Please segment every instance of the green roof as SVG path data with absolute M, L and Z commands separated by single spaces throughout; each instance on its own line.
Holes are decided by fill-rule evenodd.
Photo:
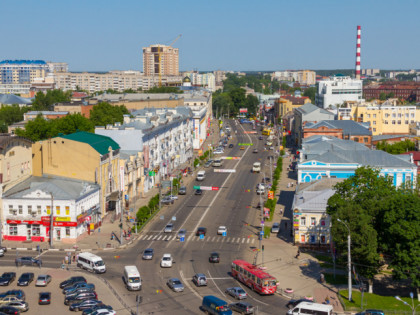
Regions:
M 120 149 L 120 146 L 114 140 L 109 137 L 88 132 L 82 131 L 67 135 L 59 135 L 58 137 L 75 141 L 86 143 L 95 149 L 99 154 L 104 155 L 108 153 L 108 147 L 112 147 L 113 150 Z

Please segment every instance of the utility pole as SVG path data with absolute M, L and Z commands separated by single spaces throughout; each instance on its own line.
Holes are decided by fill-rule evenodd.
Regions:
M 350 230 L 347 224 L 343 221 L 338 218 L 337 217 L 337 221 L 344 224 L 348 231 L 348 240 L 347 238 L 348 244 L 348 300 L 351 301 L 352 301 L 352 288 L 351 269 L 351 241 Z
M 118 206 L 120 209 L 120 244 L 124 243 L 123 242 L 123 223 L 122 216 L 123 218 L 121 203 L 121 191 L 119 191 L 118 194 Z
M 161 172 L 160 167 L 158 173 L 159 171 L 159 211 L 161 208 L 161 181 L 160 170 Z
M 51 201 L 51 205 L 50 222 L 50 247 L 53 248 L 53 223 L 54 215 L 53 217 L 54 210 L 53 199 L 54 201 L 53 195 L 50 191 Z

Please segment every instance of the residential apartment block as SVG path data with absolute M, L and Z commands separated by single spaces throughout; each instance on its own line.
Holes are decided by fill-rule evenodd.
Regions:
M 297 82 L 304 85 L 314 85 L 316 82 L 316 72 L 308 70 L 304 70 L 292 71 L 288 70 L 286 71 L 277 71 L 272 74 L 272 80 L 284 81 Z
M 354 79 L 347 76 L 338 75 L 330 77 L 328 80 L 319 81 L 318 90 L 316 96 L 316 105 L 322 108 L 337 107 L 341 105 L 347 101 L 361 101 L 363 98 L 363 87 L 362 80 Z
M 209 91 L 213 92 L 216 90 L 216 86 L 215 75 L 212 73 L 199 73 L 196 71 L 192 71 L 188 72 L 183 72 L 182 75 L 184 77 L 188 77 L 191 81 L 192 86 L 197 86 L 202 87 L 209 90 Z
M 143 71 L 146 76 L 179 76 L 179 49 L 164 45 L 157 44 L 146 47 L 143 48 Z

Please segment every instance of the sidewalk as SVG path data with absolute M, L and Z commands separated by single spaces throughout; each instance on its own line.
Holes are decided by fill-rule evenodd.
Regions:
M 59 241 L 54 240 L 52 249 L 47 242 L 20 242 L 3 240 L 1 245 L 10 249 L 37 251 L 37 245 L 43 250 L 67 251 L 86 250 L 96 250 L 100 249 L 107 250 L 111 250 L 131 243 L 136 240 L 137 236 L 133 232 L 130 238 L 124 239 L 122 244 L 116 239 L 111 240 L 111 234 L 113 231 L 119 240 L 121 233 L 120 227 L 121 219 L 117 218 L 112 222 L 108 219 L 102 221 L 102 226 L 89 234 L 86 233 L 81 236 L 75 244 L 64 243 Z M 134 217 L 139 208 L 148 204 L 150 199 L 159 193 L 159 188 L 155 187 L 146 193 L 137 197 L 134 204 L 130 204 L 130 208 L 132 208 L 134 212 L 129 212 L 129 216 Z M 212 125 L 210 129 L 215 131 L 204 141 L 202 148 L 204 153 L 208 148 L 208 144 L 218 144 L 219 140 L 219 128 L 216 120 L 212 120 Z M 122 219 L 122 230 L 129 231 L 134 224 L 127 221 L 125 214 Z M 183 169 L 191 165 L 196 157 L 198 157 L 198 151 L 193 152 L 192 162 L 187 162 L 179 166 L 178 169 Z M 184 185 L 188 185 L 194 178 L 193 174 L 182 178 Z
M 296 258 L 298 248 L 293 243 L 292 231 L 293 225 L 292 206 L 297 178 L 297 173 L 293 171 L 288 171 L 288 167 L 291 163 L 291 149 L 286 149 L 289 155 L 283 159 L 283 169 L 276 194 L 279 201 L 278 201 L 273 219 L 273 222 L 280 222 L 280 232 L 278 236 L 273 235 L 268 239 L 263 239 L 263 243 L 265 248 L 264 255 L 264 266 L 267 267 L 268 272 L 277 278 L 279 282 L 278 293 L 291 299 L 296 299 L 308 297 L 313 299 L 320 304 L 328 298 L 333 306 L 335 312 L 344 312 L 337 295 L 337 289 L 333 286 L 319 282 L 320 275 L 324 270 L 319 265 L 317 260 L 308 254 L 302 253 Z M 293 187 L 288 187 L 288 183 L 293 183 Z

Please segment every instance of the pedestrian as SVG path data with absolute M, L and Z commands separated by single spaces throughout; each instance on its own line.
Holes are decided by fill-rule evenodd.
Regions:
M 68 264 L 68 256 L 66 254 L 65 259 L 65 264 Z
M 290 188 L 290 181 L 287 185 L 287 188 Z
M 42 261 L 40 260 L 39 259 L 37 263 L 39 267 L 40 269 L 42 266 Z
M 17 268 L 18 266 L 18 261 L 19 260 L 15 259 L 15 264 Z
M 300 249 L 298 249 L 297 253 L 295 258 L 298 259 L 300 255 Z
M 74 263 L 76 259 L 76 255 L 73 255 L 73 261 Z

